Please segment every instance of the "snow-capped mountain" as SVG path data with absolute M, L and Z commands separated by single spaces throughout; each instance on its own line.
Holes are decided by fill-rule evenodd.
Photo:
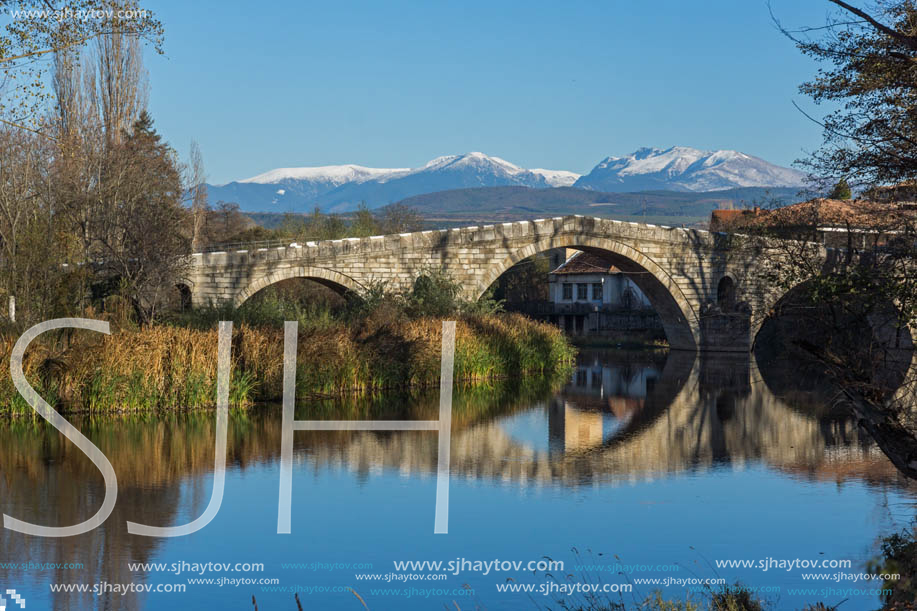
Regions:
M 572 186 L 608 192 L 629 192 L 647 190 L 711 191 L 740 187 L 802 186 L 806 175 L 796 170 L 775 165 L 756 157 L 730 150 L 706 151 L 688 147 L 675 146 L 664 150 L 653 148 L 642 148 L 624 157 L 609 157 L 600 162 L 590 173 L 579 178 Z
M 360 182 L 400 172 L 409 172 L 410 168 L 393 169 L 385 168 L 372 168 L 351 164 L 339 165 L 313 167 L 287 168 L 279 168 L 238 182 L 243 183 L 274 184 L 290 180 L 303 180 L 334 187 L 345 183 Z
M 314 167 L 278 168 L 253 177 L 218 186 L 207 185 L 211 203 L 222 201 L 239 203 L 243 211 L 311 211 L 322 196 L 343 185 L 356 184 L 409 171 L 409 168 L 371 168 L 351 164 Z
M 318 205 L 323 210 L 343 211 L 355 209 L 362 201 L 372 209 L 415 195 L 458 188 L 501 186 L 522 186 L 541 188 L 572 185 L 580 175 L 571 172 L 550 170 L 527 170 L 500 158 L 477 152 L 471 153 L 438 157 L 418 168 L 371 168 L 355 165 L 348 165 L 277 169 L 246 179 L 218 186 L 208 186 L 211 202 L 235 201 L 246 211 L 307 211 Z
M 531 169 L 530 172 L 543 176 L 548 184 L 553 187 L 568 187 L 573 185 L 582 175 L 570 171 L 539 169 Z
M 544 176 L 525 169 L 497 157 L 491 157 L 479 152 L 473 152 L 462 155 L 452 155 L 435 158 L 423 166 L 406 172 L 397 172 L 368 181 L 347 184 L 321 197 L 321 207 L 335 210 L 348 210 L 363 200 L 371 207 L 386 205 L 414 195 L 461 188 L 501 186 L 524 186 L 538 188 L 547 188 L 552 186 Z
M 317 206 L 325 211 L 351 211 L 363 203 L 373 209 L 413 196 L 449 190 L 480 187 L 519 186 L 534 188 L 573 187 L 608 192 L 630 192 L 647 190 L 710 191 L 741 187 L 797 186 L 803 184 L 804 174 L 736 151 L 705 151 L 688 147 L 673 147 L 668 149 L 644 148 L 624 157 L 608 157 L 583 176 L 569 171 L 523 168 L 503 159 L 478 152 L 438 157 L 418 168 L 373 168 L 350 164 L 314 167 L 278 168 L 253 177 L 218 186 L 208 186 L 211 204 L 220 201 L 237 202 L 243 211 L 262 212 L 308 212 Z

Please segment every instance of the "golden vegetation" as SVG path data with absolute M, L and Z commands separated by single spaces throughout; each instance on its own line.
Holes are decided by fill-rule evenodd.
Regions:
M 71 336 L 45 336 L 34 342 L 25 355 L 24 370 L 29 381 L 49 403 L 64 411 L 113 412 L 199 408 L 213 406 L 216 394 L 217 331 L 163 325 L 139 330 L 118 330 L 110 336 L 75 330 Z M 340 322 L 301 330 L 298 343 L 297 394 L 298 398 L 372 392 L 388 389 L 437 385 L 439 380 L 441 340 L 441 318 L 424 317 L 379 323 L 367 318 L 357 325 Z M 457 316 L 455 380 L 477 382 L 525 374 L 552 375 L 572 360 L 573 351 L 556 328 L 515 315 L 465 314 Z M 257 401 L 276 400 L 282 395 L 283 330 L 275 326 L 253 326 L 243 323 L 233 329 L 230 406 L 243 407 Z M 30 409 L 16 391 L 9 376 L 0 379 L 0 400 L 7 413 L 27 413 Z M 8 370 L 14 336 L 0 338 L 0 367 Z

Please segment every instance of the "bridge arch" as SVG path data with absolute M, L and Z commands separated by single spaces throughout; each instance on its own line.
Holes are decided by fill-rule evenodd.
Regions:
M 184 311 L 189 310 L 192 304 L 193 284 L 183 280 L 176 283 L 175 287 L 177 296 L 177 305 L 180 311 Z
M 306 266 L 301 266 L 280 269 L 270 274 L 257 277 L 237 294 L 233 300 L 233 306 L 238 307 L 259 291 L 269 286 L 282 281 L 297 278 L 301 278 L 316 281 L 341 293 L 361 294 L 364 288 L 361 284 L 348 276 L 326 268 Z
M 700 343 L 699 321 L 697 313 L 672 277 L 650 258 L 632 247 L 611 239 L 587 235 L 571 235 L 546 238 L 520 248 L 504 259 L 491 265 L 478 285 L 474 287 L 471 297 L 477 299 L 505 272 L 518 262 L 544 251 L 557 248 L 570 248 L 602 255 L 624 272 L 634 274 L 631 278 L 648 298 L 660 317 L 670 347 L 674 349 L 696 350 Z

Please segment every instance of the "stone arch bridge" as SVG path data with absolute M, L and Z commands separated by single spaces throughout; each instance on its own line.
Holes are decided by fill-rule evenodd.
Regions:
M 564 217 L 369 237 L 292 244 L 275 248 L 259 248 L 194 254 L 186 281 L 194 305 L 241 303 L 260 290 L 276 282 L 292 278 L 311 278 L 342 291 L 363 292 L 372 282 L 383 281 L 396 290 L 409 287 L 418 273 L 431 268 L 442 269 L 462 285 L 467 296 L 476 300 L 504 272 L 518 262 L 537 253 L 556 248 L 571 248 L 601 254 L 630 277 L 645 293 L 660 316 L 670 345 L 675 349 L 747 351 L 756 332 L 779 295 L 769 290 L 763 277 L 761 252 L 737 248 L 726 234 L 579 216 Z M 731 312 L 714 306 L 721 299 L 724 286 L 730 291 Z

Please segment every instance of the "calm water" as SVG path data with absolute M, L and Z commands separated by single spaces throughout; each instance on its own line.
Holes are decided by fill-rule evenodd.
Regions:
M 780 384 L 762 378 L 748 358 L 584 352 L 568 384 L 559 390 L 532 383 L 456 392 L 454 410 L 449 535 L 433 535 L 437 434 L 429 432 L 297 432 L 295 436 L 292 535 L 276 535 L 281 427 L 279 405 L 231 415 L 225 498 L 218 516 L 203 531 L 182 538 L 152 539 L 127 534 L 126 520 L 155 525 L 183 524 L 199 516 L 211 492 L 214 444 L 214 414 L 74 421 L 112 461 L 120 487 L 117 507 L 103 526 L 78 538 L 38 539 L 0 529 L 3 563 L 80 563 L 82 568 L 0 568 L 0 584 L 24 595 L 30 609 L 251 608 L 254 594 L 260 610 L 297 609 L 292 593 L 267 590 L 277 586 L 188 584 L 188 578 L 278 579 L 281 587 L 299 588 L 304 609 L 379 609 L 517 609 L 557 606 L 549 596 L 497 592 L 497 583 L 546 583 L 543 573 L 466 571 L 442 581 L 364 581 L 355 575 L 394 573 L 393 561 L 506 560 L 528 562 L 546 557 L 566 563 L 556 578 L 617 584 L 626 579 L 612 570 L 578 569 L 576 564 L 639 565 L 626 578 L 720 578 L 772 590 L 764 596 L 782 610 L 815 601 L 844 602 L 844 611 L 879 607 L 876 595 L 793 595 L 793 588 L 869 588 L 875 585 L 804 581 L 805 570 L 716 568 L 716 560 L 806 559 L 851 560 L 850 569 L 820 569 L 816 572 L 861 573 L 878 552 L 877 537 L 905 527 L 917 510 L 917 487 L 901 478 L 885 457 L 848 420 L 817 405 L 791 404 L 777 396 Z M 14 424 L 0 428 L 2 513 L 44 525 L 72 525 L 94 514 L 102 497 L 102 477 L 82 454 L 48 427 Z M 300 406 L 297 418 L 437 418 L 437 397 L 391 397 L 371 402 Z M 52 594 L 49 584 L 186 584 L 184 593 Z M 127 563 L 264 563 L 263 572 L 132 571 Z M 637 585 L 624 601 L 641 600 L 657 588 L 670 597 L 684 596 L 684 586 Z M 449 590 L 449 594 L 403 596 L 381 589 Z M 337 563 L 368 568 L 324 568 Z M 473 588 L 473 596 L 452 593 Z

